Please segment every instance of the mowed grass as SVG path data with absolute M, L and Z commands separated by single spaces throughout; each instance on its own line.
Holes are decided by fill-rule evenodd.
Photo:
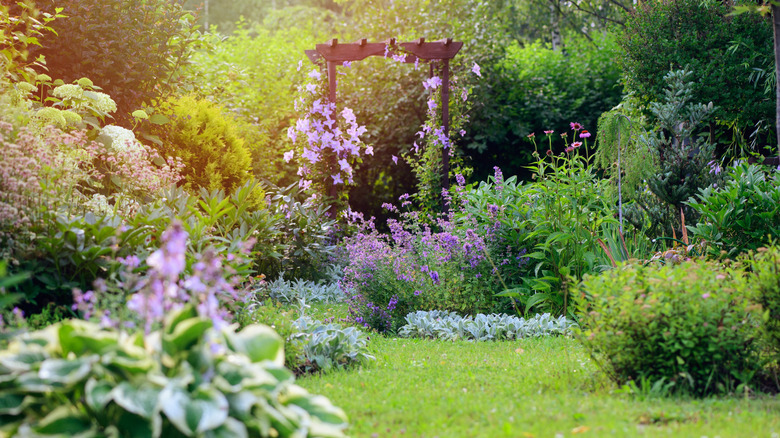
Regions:
M 301 378 L 298 383 L 312 392 L 324 395 L 347 412 L 350 418 L 349 435 L 355 437 L 633 437 L 641 436 L 774 438 L 780 434 L 780 398 L 768 396 L 748 399 L 740 397 L 698 400 L 682 398 L 657 398 L 629 395 L 614 386 L 600 373 L 576 340 L 562 337 L 483 343 L 388 338 L 374 335 L 369 342 L 377 361 L 368 367 Z

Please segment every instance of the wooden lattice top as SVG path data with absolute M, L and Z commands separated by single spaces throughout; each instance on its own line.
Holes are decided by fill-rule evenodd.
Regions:
M 337 39 L 333 39 L 324 44 L 316 44 L 316 50 L 307 50 L 306 53 L 312 62 L 316 62 L 320 59 L 324 59 L 329 62 L 359 61 L 371 56 L 385 56 L 388 48 L 400 48 L 406 53 L 405 62 L 414 63 L 417 59 L 428 60 L 446 60 L 454 58 L 462 47 L 464 43 L 453 41 L 449 38 L 433 42 L 426 42 L 424 38 L 409 42 L 398 43 L 392 38 L 384 42 L 370 43 L 364 38 L 353 43 L 339 43 Z

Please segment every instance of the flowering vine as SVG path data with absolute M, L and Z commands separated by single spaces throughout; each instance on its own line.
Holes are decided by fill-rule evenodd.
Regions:
M 361 161 L 362 154 L 373 155 L 373 147 L 365 145 L 359 137 L 367 131 L 365 127 L 358 124 L 354 112 L 346 107 L 340 110 L 326 96 L 328 90 L 327 79 L 316 67 L 307 74 L 309 81 L 300 88 L 301 96 L 295 101 L 295 108 L 300 114 L 294 125 L 288 128 L 288 137 L 295 147 L 283 155 L 286 162 L 295 159 L 299 165 L 298 174 L 300 178 L 299 185 L 302 190 L 310 190 L 323 196 L 326 202 L 346 201 L 347 192 L 344 187 L 353 183 L 354 166 Z M 348 67 L 348 63 L 343 64 Z

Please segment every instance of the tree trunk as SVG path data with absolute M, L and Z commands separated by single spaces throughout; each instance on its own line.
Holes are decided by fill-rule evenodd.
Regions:
M 551 39 L 552 49 L 555 51 L 560 51 L 563 47 L 561 31 L 560 30 L 560 15 L 558 9 L 555 4 L 550 4 L 551 16 L 550 18 L 551 22 Z
M 780 6 L 773 2 L 771 7 L 774 35 L 774 46 L 776 78 L 776 128 L 778 151 L 778 159 L 780 159 L 780 39 L 778 39 L 780 36 Z

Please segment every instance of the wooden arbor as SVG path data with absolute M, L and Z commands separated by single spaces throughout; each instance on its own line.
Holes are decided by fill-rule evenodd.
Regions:
M 426 42 L 424 38 L 409 42 L 396 43 L 395 37 L 384 42 L 376 43 L 369 43 L 365 38 L 352 43 L 340 44 L 336 38 L 324 44 L 317 44 L 315 50 L 305 50 L 306 54 L 314 64 L 323 59 L 327 62 L 327 75 L 329 83 L 329 98 L 332 103 L 336 101 L 337 78 L 336 67 L 344 62 L 360 61 L 370 56 L 387 56 L 388 48 L 393 49 L 400 48 L 404 53 L 404 63 L 415 63 L 422 59 L 430 63 L 430 77 L 434 75 L 433 61 L 441 63 L 442 97 L 442 116 L 444 135 L 449 136 L 449 106 L 450 84 L 449 60 L 455 57 L 464 44 L 460 42 L 456 42 L 449 38 L 433 42 Z M 442 146 L 442 187 L 449 190 L 449 154 L 446 150 L 446 144 Z M 331 187 L 331 196 L 336 196 L 335 183 Z M 447 212 L 447 206 L 443 198 L 442 202 L 443 210 Z

